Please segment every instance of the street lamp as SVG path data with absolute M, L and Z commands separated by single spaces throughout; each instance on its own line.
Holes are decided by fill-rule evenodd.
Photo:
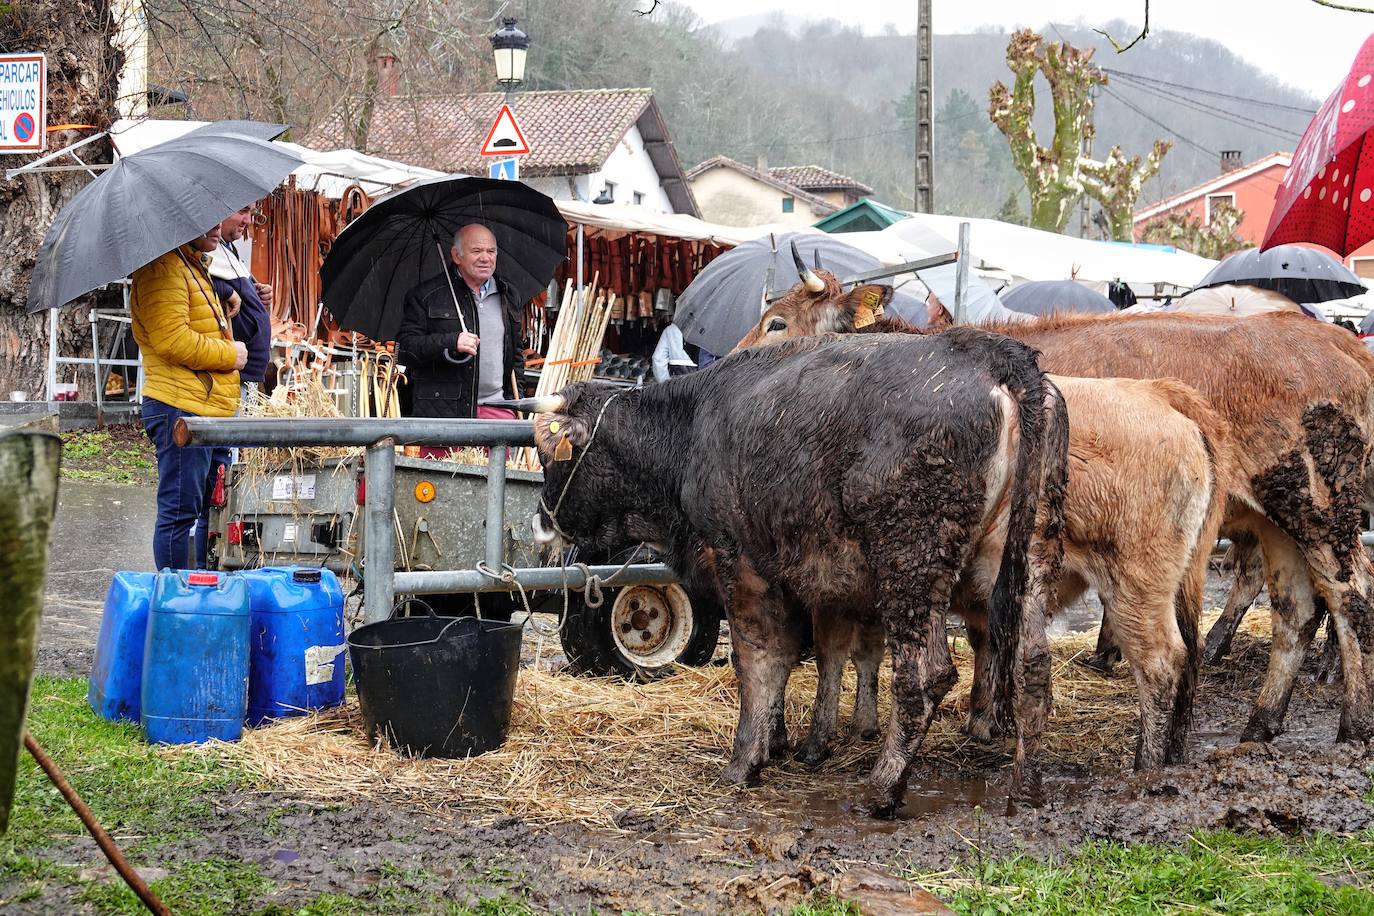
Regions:
M 503 19 L 503 26 L 490 36 L 495 62 L 498 83 L 502 86 L 509 98 L 523 81 L 527 49 L 529 45 L 529 38 L 525 33 L 516 27 L 517 18 L 509 17 Z

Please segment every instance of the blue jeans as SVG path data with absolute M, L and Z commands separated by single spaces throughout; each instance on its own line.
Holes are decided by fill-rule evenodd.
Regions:
M 145 396 L 142 406 L 142 415 L 145 432 L 154 444 L 158 469 L 157 512 L 153 541 L 154 562 L 157 569 L 180 569 L 188 567 L 188 537 L 203 505 L 212 449 L 198 446 L 178 447 L 172 440 L 173 427 L 178 418 L 195 415 Z

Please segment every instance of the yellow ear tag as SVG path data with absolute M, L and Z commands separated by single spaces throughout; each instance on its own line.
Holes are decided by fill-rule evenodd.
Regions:
M 866 327 L 883 317 L 883 309 L 881 303 L 881 293 L 872 289 L 865 291 L 855 313 L 854 324 L 855 329 Z
M 559 421 L 554 420 L 556 421 L 552 421 L 548 424 L 548 428 L 551 433 L 556 433 L 561 429 Z
M 572 456 L 572 444 L 569 436 L 565 433 L 561 437 L 554 450 L 553 459 L 557 462 L 561 462 L 570 460 Z

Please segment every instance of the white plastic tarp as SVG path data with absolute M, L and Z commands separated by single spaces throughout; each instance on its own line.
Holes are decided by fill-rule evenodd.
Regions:
M 582 224 L 588 234 L 616 238 L 629 233 L 645 233 L 690 240 L 707 240 L 721 245 L 734 246 L 772 233 L 797 232 L 821 232 L 810 227 L 797 227 L 778 224 L 744 227 L 735 227 L 707 222 L 688 215 L 659 213 L 633 204 L 594 204 L 571 200 L 555 200 L 557 207 L 570 224 Z
M 988 219 L 932 214 L 916 214 L 881 231 L 924 250 L 949 251 L 957 247 L 959 223 L 970 223 L 970 253 L 974 268 L 998 268 L 1021 280 L 1058 280 L 1075 279 L 1087 282 L 1104 282 L 1118 279 L 1131 284 L 1169 284 L 1182 288 L 1192 288 L 1217 262 L 1185 252 L 1077 238 Z
M 293 173 L 299 187 L 317 191 L 329 197 L 338 197 L 352 184 L 359 184 L 366 193 L 373 196 L 418 179 L 437 177 L 444 173 L 368 155 L 349 149 L 319 151 L 285 141 L 275 141 L 300 156 L 306 162 Z M 208 122 L 149 119 L 116 121 L 110 132 L 117 155 L 128 155 L 181 136 Z

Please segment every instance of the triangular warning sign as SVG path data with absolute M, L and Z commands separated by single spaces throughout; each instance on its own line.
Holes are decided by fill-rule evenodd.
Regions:
M 480 151 L 482 156 L 511 156 L 529 154 L 530 148 L 508 104 L 503 103 Z

